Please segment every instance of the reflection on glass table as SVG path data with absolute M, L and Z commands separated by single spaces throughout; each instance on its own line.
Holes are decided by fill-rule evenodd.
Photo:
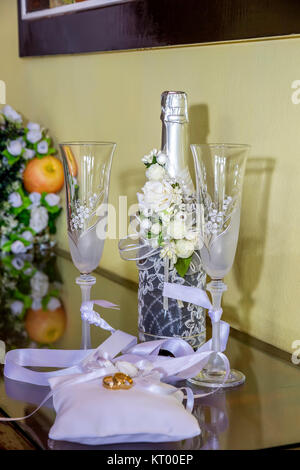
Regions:
M 175 449 L 179 450 L 206 449 L 257 449 L 294 444 L 299 447 L 300 437 L 299 423 L 300 419 L 300 368 L 292 365 L 287 354 L 281 358 L 276 350 L 246 336 L 232 331 L 228 346 L 232 366 L 246 372 L 247 382 L 242 386 L 229 390 L 220 391 L 212 396 L 196 400 L 194 414 L 198 419 L 202 434 L 196 438 L 182 442 L 162 444 L 136 444 L 117 446 L 105 446 L 109 449 L 125 448 L 132 449 Z M 48 289 L 52 289 L 54 283 L 59 292 L 58 298 L 64 311 L 65 328 L 55 342 L 51 343 L 51 348 L 76 349 L 81 335 L 81 321 L 78 311 L 80 303 L 80 292 L 73 284 L 78 272 L 69 259 L 59 256 L 53 256 L 47 261 L 31 261 L 39 272 L 50 262 L 51 270 L 47 269 Z M 107 276 L 96 273 L 97 283 L 92 289 L 91 296 L 95 299 L 112 300 L 120 306 L 120 310 L 103 310 L 103 316 L 113 327 L 137 335 L 137 291 L 134 285 L 128 282 L 121 284 Z M 22 416 L 34 410 L 46 395 L 48 388 L 25 384 L 3 379 L 3 367 L 0 366 L 0 408 L 11 417 Z M 48 441 L 48 432 L 56 417 L 50 401 L 32 417 L 17 424 L 40 448 L 60 449 L 71 448 L 81 449 L 81 445 Z M 30 338 L 26 325 L 26 315 L 18 320 L 18 314 L 9 313 L 7 306 L 9 296 L 2 292 L 1 311 L 0 339 L 5 341 L 8 349 L 16 347 L 25 347 L 34 343 L 38 347 L 49 346 L 49 343 L 40 343 Z M 93 326 L 91 330 L 92 346 L 97 346 L 110 334 Z M 30 294 L 31 283 L 27 281 L 23 285 L 17 284 L 19 289 L 25 296 Z M 43 282 L 44 290 L 38 291 L 47 294 Z M 226 319 L 226 304 L 223 312 Z M 1 272 L 2 279 L 4 274 L 2 265 Z M 25 284 L 29 289 L 26 295 Z

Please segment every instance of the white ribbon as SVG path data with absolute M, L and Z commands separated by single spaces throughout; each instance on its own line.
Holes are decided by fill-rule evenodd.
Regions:
M 189 344 L 180 338 L 171 338 L 137 344 L 137 338 L 122 331 L 114 329 L 93 310 L 94 303 L 105 308 L 119 308 L 114 304 L 102 300 L 100 301 L 87 301 L 82 304 L 81 311 L 83 319 L 113 333 L 95 350 L 63 350 L 27 349 L 11 350 L 6 354 L 5 361 L 4 375 L 13 380 L 44 386 L 54 382 L 61 376 L 70 375 L 70 380 L 64 381 L 63 387 L 76 383 L 93 380 L 118 370 L 113 363 L 122 360 L 135 365 L 141 373 L 135 380 L 138 385 L 158 393 L 175 393 L 176 387 L 159 382 L 161 378 L 172 382 L 189 378 L 197 374 L 207 363 L 212 354 L 216 354 L 211 347 L 211 340 L 206 343 L 195 352 Z M 164 295 L 185 301 L 192 302 L 208 309 L 214 321 L 218 321 L 223 311 L 214 311 L 206 293 L 200 289 L 175 284 L 165 283 L 164 290 Z M 217 353 L 224 362 L 225 370 L 224 382 L 228 377 L 230 370 L 230 364 L 223 352 L 226 348 L 229 331 L 229 325 L 221 321 L 221 351 Z M 0 421 L 12 421 L 25 419 L 32 415 L 45 404 L 55 391 L 49 393 L 38 407 L 30 415 L 19 418 L 0 418 Z M 186 393 L 187 402 L 186 407 L 190 412 L 193 407 L 194 397 L 192 391 L 188 388 L 182 388 Z M 53 367 L 61 369 L 53 372 L 39 372 L 28 369 L 27 367 Z M 161 349 L 171 352 L 174 357 L 158 356 Z M 199 395 L 203 397 L 214 394 L 221 386 L 211 392 Z M 159 375 L 159 380 L 153 381 L 154 373 Z M 115 357 L 122 352 L 121 356 Z
M 164 296 L 173 298 L 179 300 L 185 301 L 202 307 L 208 309 L 208 313 L 211 319 L 212 323 L 220 322 L 220 351 L 223 352 L 226 350 L 227 343 L 229 335 L 230 325 L 226 322 L 220 320 L 223 312 L 222 308 L 214 309 L 206 292 L 199 288 L 189 286 L 179 285 L 175 283 L 164 283 L 163 294 Z M 199 351 L 203 351 L 204 347 L 205 350 L 212 349 L 212 340 L 210 340 L 197 350 Z
M 116 330 L 110 326 L 97 312 L 93 310 L 93 305 L 95 304 L 105 308 L 115 309 L 119 310 L 119 308 L 116 304 L 103 300 L 95 300 L 83 302 L 80 309 L 81 313 L 82 320 L 106 330 L 113 332 Z

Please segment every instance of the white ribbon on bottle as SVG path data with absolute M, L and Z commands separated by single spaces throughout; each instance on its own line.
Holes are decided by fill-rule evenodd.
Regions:
M 10 379 L 37 385 L 48 386 L 51 379 L 55 377 L 69 375 L 71 379 L 64 382 L 62 388 L 73 384 L 97 379 L 118 370 L 114 364 L 118 361 L 124 361 L 135 365 L 139 369 L 139 374 L 135 379 L 135 384 L 155 393 L 175 393 L 178 389 L 159 380 L 172 382 L 189 378 L 197 374 L 207 363 L 212 354 L 218 354 L 224 363 L 225 371 L 223 382 L 227 381 L 230 371 L 230 365 L 226 355 L 222 353 L 226 348 L 229 331 L 229 325 L 221 321 L 221 351 L 217 352 L 213 351 L 211 345 L 211 339 L 195 352 L 189 344 L 180 338 L 172 338 L 141 343 L 137 345 L 137 338 L 122 331 L 114 329 L 93 310 L 93 305 L 97 304 L 105 308 L 119 308 L 114 304 L 101 300 L 83 302 L 81 309 L 82 314 L 86 320 L 98 324 L 101 328 L 111 332 L 111 336 L 107 339 L 95 350 L 62 350 L 28 349 L 12 350 L 6 353 L 4 375 Z M 206 292 L 200 289 L 176 284 L 164 283 L 164 295 L 185 301 L 192 302 L 203 307 L 208 308 L 213 321 L 218 321 L 223 311 L 214 311 Z M 55 391 L 49 393 L 38 407 L 30 415 L 18 418 L 0 418 L 0 421 L 16 421 L 30 417 L 48 401 Z M 193 407 L 194 398 L 193 393 L 188 387 L 183 387 L 186 393 L 187 403 L 186 407 L 190 412 Z M 60 369 L 50 372 L 39 372 L 28 369 L 28 367 L 54 367 Z M 169 351 L 174 357 L 158 356 L 161 349 Z M 221 386 L 212 391 L 197 396 L 204 397 L 215 393 Z

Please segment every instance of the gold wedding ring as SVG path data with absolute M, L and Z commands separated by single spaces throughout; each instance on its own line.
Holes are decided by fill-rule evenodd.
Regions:
M 133 383 L 133 381 L 131 377 L 130 376 L 123 373 L 116 373 L 114 376 L 114 378 L 117 383 L 121 389 L 128 389 L 132 387 Z
M 127 375 L 120 372 L 115 374 L 113 375 L 115 376 L 107 376 L 103 378 L 103 387 L 110 390 L 130 389 L 133 385 L 133 381 L 131 377 Z

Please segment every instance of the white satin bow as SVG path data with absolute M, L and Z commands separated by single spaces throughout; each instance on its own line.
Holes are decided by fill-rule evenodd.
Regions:
M 137 385 L 147 387 L 160 393 L 174 393 L 175 388 L 152 379 L 159 377 L 164 380 L 175 381 L 186 379 L 195 375 L 206 365 L 211 355 L 216 353 L 212 350 L 211 339 L 195 352 L 189 344 L 180 338 L 171 338 L 137 344 L 137 338 L 122 331 L 114 329 L 93 310 L 94 303 L 105 308 L 119 308 L 114 304 L 102 300 L 83 302 L 81 309 L 82 317 L 91 323 L 95 323 L 102 328 L 111 332 L 111 336 L 106 340 L 95 350 L 90 351 L 82 350 L 64 350 L 22 349 L 9 351 L 6 355 L 5 362 L 4 375 L 10 379 L 38 385 L 48 385 L 50 380 L 53 384 L 61 376 L 70 375 L 70 380 L 65 381 L 64 386 L 71 385 L 75 379 L 76 383 L 101 377 L 116 369 L 115 362 L 122 360 L 135 365 L 141 372 L 137 379 Z M 215 321 L 219 321 L 222 311 L 213 311 L 212 306 L 206 293 L 200 289 L 165 283 L 163 295 L 194 303 L 208 309 Z M 229 333 L 229 325 L 221 321 L 221 351 L 217 353 L 224 362 L 225 370 L 224 382 L 228 377 L 230 368 L 229 361 L 222 351 L 226 350 L 226 345 Z M 0 421 L 12 421 L 26 418 L 34 414 L 54 393 L 50 392 L 35 411 L 26 417 L 16 418 L 0 418 Z M 54 372 L 39 372 L 28 369 L 27 367 L 55 367 L 61 369 Z M 189 388 L 185 388 L 187 399 L 187 409 L 192 410 L 194 398 L 192 392 Z M 158 356 L 161 349 L 169 351 L 174 357 Z M 218 389 L 217 387 L 214 391 L 198 395 L 203 397 L 215 393 Z

